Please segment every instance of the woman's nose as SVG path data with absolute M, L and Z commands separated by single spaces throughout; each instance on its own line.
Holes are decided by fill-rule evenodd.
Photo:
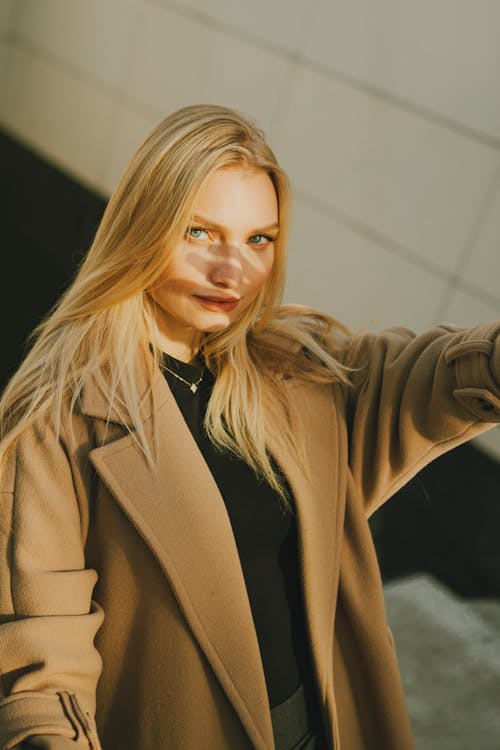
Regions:
M 240 284 L 243 276 L 240 254 L 236 248 L 227 248 L 214 260 L 209 272 L 209 279 L 213 284 L 233 289 L 237 288 Z

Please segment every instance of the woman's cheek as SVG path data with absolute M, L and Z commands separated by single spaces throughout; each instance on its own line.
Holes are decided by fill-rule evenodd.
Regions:
M 274 252 L 272 247 L 269 252 L 265 253 L 263 257 L 259 259 L 259 263 L 255 268 L 256 276 L 258 277 L 257 284 L 259 288 L 264 284 L 271 272 L 273 266 L 274 256 Z

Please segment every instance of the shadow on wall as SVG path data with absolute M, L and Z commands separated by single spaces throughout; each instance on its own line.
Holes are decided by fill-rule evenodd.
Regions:
M 0 160 L 2 164 L 1 203 L 3 213 L 2 228 L 3 239 L 2 276 L 3 281 L 0 299 L 0 308 L 4 325 L 3 354 L 0 364 L 0 387 L 4 386 L 7 380 L 22 359 L 26 339 L 68 285 L 98 225 L 105 206 L 105 200 L 87 190 L 0 131 Z
M 442 456 L 425 468 L 374 515 L 371 526 L 383 575 L 386 580 L 422 571 L 431 573 L 463 597 L 500 597 L 500 547 L 498 543 L 498 529 L 500 525 L 500 509 L 499 496 L 500 464 L 475 447 L 465 444 Z
M 391 578 L 420 571 L 429 571 L 463 596 L 500 596 L 500 550 L 496 532 L 500 525 L 500 504 L 498 500 L 500 465 L 477 449 L 467 444 L 445 455 L 426 468 L 375 515 L 372 521 L 372 529 L 384 578 Z M 4 332 L 0 365 L 0 389 L 22 359 L 25 339 L 64 290 L 71 279 L 96 230 L 105 206 L 105 200 L 72 180 L 0 131 L 0 162 L 4 164 L 1 203 L 4 212 L 3 229 L 3 282 L 0 298 L 0 307 Z

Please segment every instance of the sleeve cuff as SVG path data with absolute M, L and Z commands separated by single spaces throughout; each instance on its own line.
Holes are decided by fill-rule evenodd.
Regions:
M 90 715 L 81 708 L 76 695 L 65 691 L 54 693 L 44 693 L 33 691 L 25 691 L 11 694 L 0 702 L 0 750 L 10 750 L 34 735 L 56 735 L 67 738 L 71 743 L 71 747 L 100 750 L 94 723 Z
M 445 358 L 447 364 L 454 364 L 457 384 L 454 395 L 466 408 L 481 420 L 491 422 L 500 422 L 500 323 L 493 324 L 470 329 L 465 335 L 460 342 L 452 346 L 446 351 Z

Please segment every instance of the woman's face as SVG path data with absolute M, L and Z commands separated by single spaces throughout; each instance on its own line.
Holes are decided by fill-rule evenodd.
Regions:
M 224 330 L 251 304 L 268 278 L 274 260 L 274 242 L 278 233 L 278 202 L 273 184 L 266 172 L 239 166 L 221 168 L 208 178 L 195 204 L 192 219 L 184 237 L 175 249 L 168 267 L 156 287 L 149 292 L 157 304 L 157 319 L 162 337 L 161 346 L 168 354 L 188 362 L 197 351 L 202 332 L 214 332 Z

